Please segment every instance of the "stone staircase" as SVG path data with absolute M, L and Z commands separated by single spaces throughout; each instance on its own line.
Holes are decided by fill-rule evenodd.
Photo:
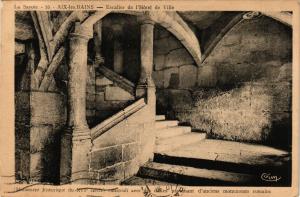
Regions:
M 210 139 L 206 139 L 205 133 L 193 132 L 190 127 L 184 126 L 180 126 L 179 122 L 174 120 L 165 120 L 165 116 L 156 116 L 156 146 L 153 161 L 147 163 L 141 166 L 136 176 L 130 178 L 124 181 L 123 184 L 136 185 L 142 185 L 146 183 L 163 185 L 168 184 L 212 186 L 266 186 L 270 185 L 274 186 L 284 186 L 289 185 L 290 181 L 289 172 L 291 168 L 291 154 L 285 151 L 266 146 L 229 141 Z M 270 181 L 266 180 L 268 175 L 277 176 L 278 181 Z
M 165 116 L 163 115 L 157 115 L 156 118 L 155 129 L 156 127 L 156 142 L 155 153 L 157 153 L 168 150 L 177 148 L 181 146 L 197 142 L 202 140 L 206 138 L 206 133 L 191 132 L 191 127 L 189 126 L 181 126 L 179 125 L 179 121 L 175 120 L 165 120 Z

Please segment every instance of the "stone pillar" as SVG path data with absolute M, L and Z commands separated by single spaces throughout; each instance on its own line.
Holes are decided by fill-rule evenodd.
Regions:
M 70 34 L 69 70 L 68 93 L 68 120 L 67 122 L 68 126 L 62 138 L 61 171 L 61 182 L 65 182 L 72 181 L 72 183 L 87 183 L 90 159 L 91 139 L 89 130 L 86 119 L 86 92 L 87 70 L 87 50 L 88 42 L 92 34 L 92 29 L 85 28 L 81 28 L 79 23 L 77 22 L 74 33 Z
M 114 62 L 113 60 L 114 64 L 113 67 L 115 72 L 119 74 L 122 74 L 123 72 L 123 60 L 124 52 L 122 36 L 123 33 L 121 24 L 114 24 L 112 27 L 114 31 Z
M 100 65 L 104 63 L 104 59 L 101 52 L 102 42 L 102 22 L 100 19 L 98 22 L 94 24 L 94 38 L 95 54 L 95 66 L 96 68 Z
M 151 106 L 151 111 L 152 109 L 154 116 L 155 114 L 156 102 L 155 89 L 155 85 L 152 77 L 153 65 L 153 51 L 154 29 L 154 23 L 151 19 L 142 19 L 140 20 L 141 24 L 141 47 L 140 51 L 141 59 L 141 69 L 140 76 L 136 91 L 136 96 L 138 97 L 142 97 L 146 95 L 146 101 L 149 106 Z

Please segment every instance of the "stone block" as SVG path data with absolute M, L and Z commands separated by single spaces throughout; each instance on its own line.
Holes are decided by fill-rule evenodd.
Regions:
M 140 127 L 134 126 L 128 126 L 126 122 L 127 121 L 122 121 L 97 138 L 93 141 L 94 145 L 93 149 L 98 149 L 104 147 L 123 144 L 130 143 L 134 142 L 138 140 L 138 132 L 141 132 L 137 129 Z
M 89 177 L 88 184 L 93 185 L 97 184 L 101 185 L 104 185 L 104 183 L 105 182 L 101 181 L 100 182 L 99 173 L 98 171 L 89 171 L 88 174 L 88 179 Z
M 179 78 L 178 74 L 179 70 L 178 68 L 171 68 L 163 70 L 164 74 L 163 73 L 164 77 L 164 87 L 167 88 L 170 86 L 170 82 L 173 87 L 175 86 L 176 88 L 176 75 L 177 77 L 177 82 L 179 86 Z M 172 75 L 173 73 L 173 77 L 171 77 Z
M 221 85 L 229 85 L 234 84 L 238 82 L 240 82 L 240 80 L 236 75 L 234 72 L 235 68 L 235 65 L 231 64 L 227 62 L 220 62 L 217 68 L 217 83 Z
M 137 158 L 139 163 L 142 164 L 143 164 L 150 160 L 153 160 L 153 155 L 155 143 L 155 132 L 152 132 L 154 127 L 154 122 L 152 123 L 153 125 L 151 126 L 150 122 L 148 126 L 145 125 L 145 129 L 141 136 L 140 148 L 140 152 L 138 157 Z
M 166 55 L 169 51 L 169 41 L 167 37 L 165 38 L 163 38 L 158 40 L 154 40 L 153 47 L 154 57 L 158 55 Z
M 43 170 L 42 165 L 43 167 L 42 158 L 43 157 L 41 152 L 36 152 L 38 153 L 30 154 L 30 175 L 31 181 L 35 182 L 39 182 L 42 181 L 42 176 Z
M 88 177 L 88 173 L 90 168 L 90 152 L 92 144 L 90 139 L 85 139 L 83 140 L 73 140 L 72 143 L 72 157 L 71 162 L 72 160 L 71 167 L 72 172 L 71 176 L 72 180 L 79 180 L 75 182 L 81 183 L 85 183 L 87 182 L 86 178 Z
M 236 83 L 237 82 L 246 82 L 261 78 L 267 76 L 263 76 L 263 75 L 265 68 L 261 65 L 254 65 L 247 63 L 240 63 L 238 64 L 232 64 L 232 67 L 229 67 L 229 69 L 233 69 L 232 72 L 234 75 Z
M 51 142 L 52 144 L 54 140 L 55 142 L 55 133 L 53 130 L 53 126 L 51 125 L 41 125 L 39 126 L 32 126 L 30 132 L 30 152 L 32 153 L 39 152 L 49 145 Z M 56 143 L 58 143 L 57 141 Z
M 100 171 L 99 172 L 99 181 L 103 182 L 106 186 L 107 185 L 119 184 L 120 181 L 124 179 L 124 165 L 123 163 L 119 163 L 113 166 L 108 167 Z
M 105 98 L 104 92 L 98 92 L 95 96 L 95 105 L 97 106 L 102 104 L 103 102 L 104 104 Z
M 31 117 L 31 123 L 35 125 L 42 124 L 59 124 L 64 125 L 66 121 L 66 105 L 65 100 L 63 95 L 58 94 L 54 93 L 42 92 L 31 92 L 30 95 Z
M 120 145 L 116 146 L 114 146 L 103 148 L 104 149 L 94 150 L 91 154 L 91 163 L 90 167 L 95 170 L 99 170 L 109 166 L 111 166 L 118 163 L 122 161 L 122 146 Z
M 193 65 L 187 65 L 185 66 L 181 66 L 179 69 L 179 88 L 190 88 L 195 86 L 197 81 L 197 67 Z
M 159 39 L 163 38 L 168 37 L 172 34 L 171 33 L 165 29 L 161 27 L 155 27 L 154 30 L 155 39 Z
M 170 36 L 158 39 L 157 38 L 154 42 L 154 54 L 157 55 L 165 55 L 171 51 L 176 49 L 183 48 L 183 46 L 180 42 L 175 36 L 171 35 Z
M 124 179 L 128 178 L 132 176 L 136 175 L 139 169 L 139 164 L 137 160 L 135 159 L 133 160 L 131 160 L 124 163 Z
M 110 101 L 119 101 L 134 100 L 134 96 L 132 95 L 128 92 L 118 87 L 108 86 L 105 89 L 105 100 Z
M 155 120 L 151 120 L 149 117 L 150 110 L 150 106 L 149 108 L 147 104 L 146 106 L 145 106 L 135 113 L 128 117 L 126 119 L 127 124 L 130 126 L 134 125 L 137 126 L 141 124 L 144 124 L 146 122 L 150 122 Z M 148 117 L 148 118 L 144 118 L 147 117 Z
M 113 83 L 113 81 L 112 81 L 107 78 L 103 76 L 97 76 L 96 79 L 96 86 L 103 86 L 112 85 Z
M 209 65 L 205 66 L 202 66 L 198 67 L 198 75 L 197 80 L 198 86 L 203 87 L 211 87 L 215 86 L 215 85 L 217 81 L 217 70 L 215 66 L 213 65 Z
M 169 99 L 169 103 L 172 107 L 174 109 L 183 109 L 187 110 L 191 108 L 193 103 L 192 97 L 191 93 L 187 90 L 179 90 L 171 89 L 173 90 L 168 90 Z
M 128 161 L 133 159 L 136 158 L 139 153 L 139 144 L 137 143 L 129 143 L 131 144 L 127 144 L 123 145 L 123 159 L 121 160 L 125 161 Z
M 161 70 L 164 68 L 165 62 L 165 55 L 158 55 L 154 56 L 154 67 L 156 71 Z
M 168 39 L 169 49 L 170 51 L 173 50 L 177 49 L 184 48 L 184 47 L 180 41 L 173 35 L 171 35 Z
M 194 64 L 194 60 L 193 59 L 189 53 L 185 48 L 182 48 L 171 51 L 167 56 L 165 62 L 165 67 L 178 67 L 184 65 L 190 65 Z
M 163 88 L 164 86 L 164 71 L 162 70 L 160 71 L 153 71 L 152 76 L 153 79 L 156 86 L 156 88 Z

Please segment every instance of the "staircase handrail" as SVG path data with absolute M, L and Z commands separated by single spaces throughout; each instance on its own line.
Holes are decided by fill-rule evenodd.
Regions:
M 132 95 L 135 95 L 135 84 L 117 73 L 104 66 L 99 66 L 98 69 L 102 74 L 110 80 L 114 82 L 121 88 L 128 92 Z
M 146 99 L 142 98 L 138 100 L 134 102 L 134 103 L 123 109 L 114 115 L 108 118 L 102 122 L 91 129 L 91 139 L 93 140 L 95 139 L 107 131 L 114 126 L 128 117 L 138 111 L 146 105 L 145 100 Z

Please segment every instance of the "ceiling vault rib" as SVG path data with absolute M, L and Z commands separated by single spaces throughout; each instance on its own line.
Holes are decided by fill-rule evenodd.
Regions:
M 243 15 L 246 13 L 244 12 L 239 14 L 232 19 L 231 19 L 229 23 L 225 25 L 225 27 L 221 29 L 221 30 L 218 34 L 212 41 L 208 46 L 206 50 L 204 52 L 202 56 L 202 62 L 204 62 L 204 61 L 218 44 L 222 39 L 234 26 L 238 24 L 245 19 L 243 19 Z

